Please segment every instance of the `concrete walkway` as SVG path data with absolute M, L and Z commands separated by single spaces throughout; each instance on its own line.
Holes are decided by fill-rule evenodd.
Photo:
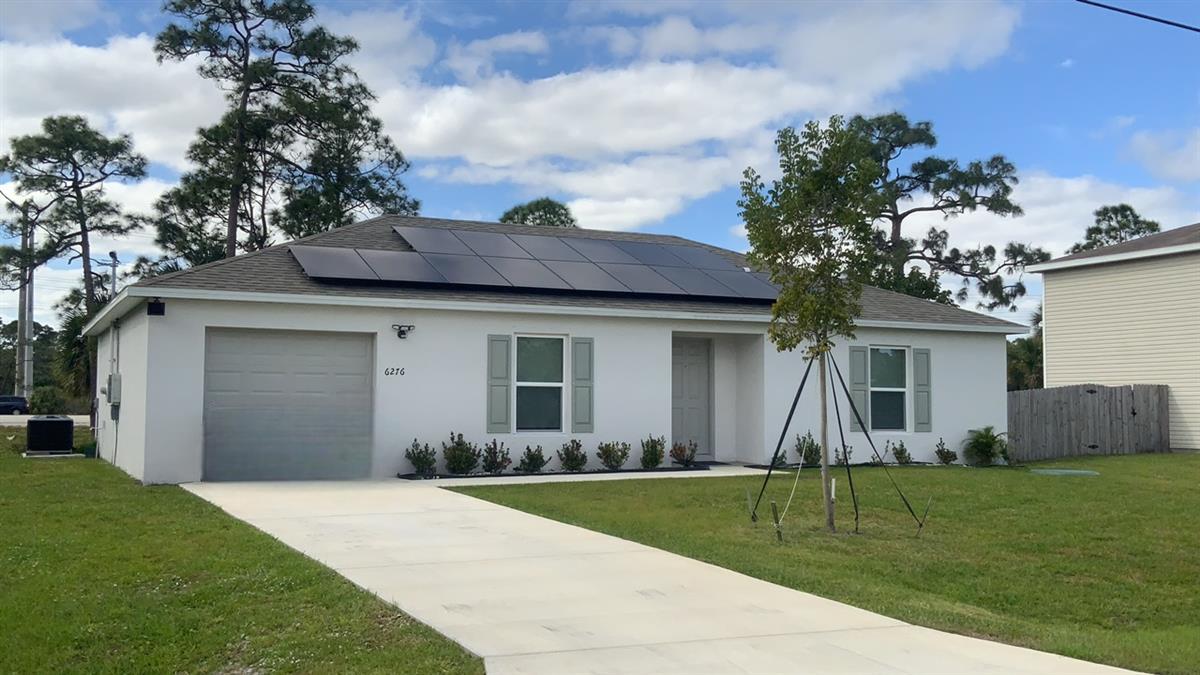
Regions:
M 328 566 L 483 657 L 489 673 L 1102 673 L 1127 672 L 1071 659 L 922 628 L 635 543 L 516 511 L 435 487 L 431 482 L 207 483 L 187 485 L 188 490 Z

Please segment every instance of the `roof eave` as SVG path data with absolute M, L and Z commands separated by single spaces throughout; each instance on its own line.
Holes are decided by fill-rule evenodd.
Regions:
M 1059 270 L 1156 257 L 1192 252 L 1200 252 L 1200 243 L 1191 243 L 1145 250 L 1087 257 L 1086 258 L 1053 260 L 1043 263 L 1032 265 L 1025 268 L 1027 272 L 1041 273 Z

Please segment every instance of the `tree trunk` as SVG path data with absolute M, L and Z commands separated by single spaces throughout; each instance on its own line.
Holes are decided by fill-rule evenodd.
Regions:
M 830 532 L 836 532 L 835 517 L 830 468 L 827 403 L 828 390 L 827 381 L 827 352 L 821 352 L 819 359 L 820 408 L 821 464 L 821 477 L 827 527 Z
M 243 90 L 239 103 L 236 128 L 232 179 L 227 216 L 227 225 L 225 249 L 225 256 L 228 258 L 236 256 L 239 212 L 243 183 L 245 179 L 246 137 L 245 124 L 245 117 L 248 107 L 249 93 L 249 87 L 243 84 Z
M 893 256 L 892 265 L 893 271 L 897 278 L 904 276 L 904 270 L 907 260 L 905 255 L 901 255 L 899 249 L 902 243 L 902 219 L 898 217 L 892 217 L 890 237 L 889 238 L 890 250 Z M 898 213 L 898 206 L 895 211 Z
M 96 308 L 96 298 L 94 280 L 92 274 L 92 262 L 90 252 L 90 236 L 88 226 L 88 220 L 82 188 L 77 182 L 74 188 L 77 210 L 77 224 L 80 234 L 80 250 L 83 269 L 83 280 L 85 296 L 85 312 L 90 316 Z

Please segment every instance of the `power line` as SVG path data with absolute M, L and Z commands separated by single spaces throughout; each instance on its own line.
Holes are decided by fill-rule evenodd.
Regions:
M 1150 15 L 1127 9 L 1089 0 L 1075 0 L 1076 2 L 1139 18 L 1190 31 L 1200 33 L 1200 28 L 1179 22 Z

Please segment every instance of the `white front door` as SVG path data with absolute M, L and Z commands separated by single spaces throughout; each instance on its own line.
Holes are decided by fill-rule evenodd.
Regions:
M 704 338 L 678 338 L 673 338 L 672 379 L 673 388 L 672 397 L 672 444 L 694 442 L 698 445 L 697 458 L 710 461 L 714 458 L 711 437 L 711 341 Z

